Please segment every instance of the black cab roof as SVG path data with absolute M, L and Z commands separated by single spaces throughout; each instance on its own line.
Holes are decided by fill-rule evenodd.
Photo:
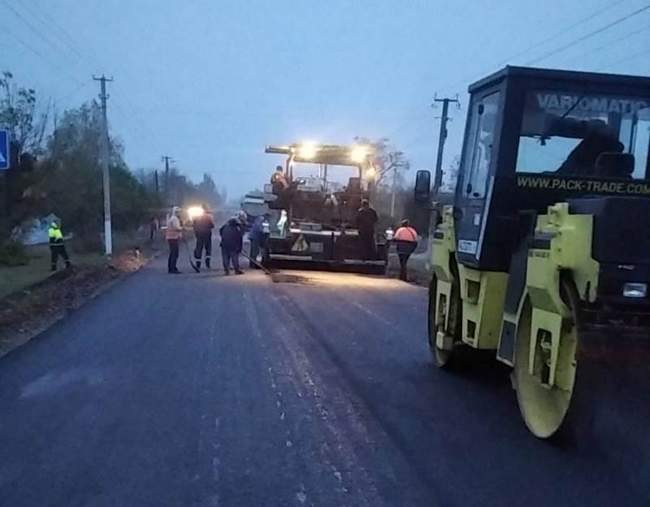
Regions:
M 475 82 L 468 87 L 469 93 L 473 93 L 483 88 L 495 85 L 507 78 L 520 78 L 533 80 L 537 81 L 542 80 L 550 80 L 556 82 L 563 82 L 561 81 L 574 82 L 579 81 L 594 84 L 611 84 L 615 83 L 619 86 L 638 88 L 646 88 L 650 95 L 650 77 L 619 74 L 602 73 L 526 67 L 514 66 L 505 66 L 505 67 Z

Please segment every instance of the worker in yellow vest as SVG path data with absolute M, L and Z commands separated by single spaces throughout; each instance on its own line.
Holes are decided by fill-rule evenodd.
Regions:
M 50 226 L 48 232 L 49 244 L 51 255 L 51 271 L 57 271 L 58 258 L 60 257 L 64 260 L 66 268 L 70 268 L 71 264 L 64 243 L 64 238 L 58 221 L 53 221 Z

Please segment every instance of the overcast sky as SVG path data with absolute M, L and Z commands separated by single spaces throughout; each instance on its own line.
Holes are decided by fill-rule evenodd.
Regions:
M 465 91 L 472 81 L 508 63 L 649 75 L 650 71 L 650 9 L 572 45 L 572 42 L 647 5 L 648 0 L 547 0 L 363 1 L 77 0 L 0 0 L 2 68 L 13 72 L 18 83 L 36 88 L 41 98 L 55 100 L 59 109 L 75 107 L 96 95 L 99 87 L 90 75 L 105 73 L 116 80 L 109 85 L 109 114 L 111 133 L 123 140 L 130 168 L 160 167 L 162 154 L 173 156 L 179 168 L 196 179 L 206 171 L 234 197 L 265 183 L 278 158 L 263 153 L 264 145 L 304 140 L 349 143 L 354 136 L 387 137 L 410 158 L 413 170 L 434 166 L 439 111 L 429 108 L 434 95 L 460 95 L 462 110 L 453 110 L 445 163 L 459 153 L 467 102 Z

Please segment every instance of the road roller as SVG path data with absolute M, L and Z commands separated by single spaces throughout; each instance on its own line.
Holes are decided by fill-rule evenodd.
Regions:
M 520 411 L 527 428 L 538 438 L 549 438 L 570 425 L 572 411 L 577 410 L 576 397 L 590 386 L 581 384 L 581 368 L 594 359 L 608 358 L 610 363 L 632 360 L 650 364 L 650 122 L 650 78 L 634 76 L 508 66 L 469 86 L 470 99 L 453 205 L 437 207 L 438 189 L 432 188 L 429 171 L 417 171 L 415 186 L 415 201 L 432 206 L 436 218 L 432 233 L 432 275 L 429 287 L 428 340 L 434 363 L 442 369 L 464 360 L 460 348 L 494 350 L 497 360 L 509 365 Z

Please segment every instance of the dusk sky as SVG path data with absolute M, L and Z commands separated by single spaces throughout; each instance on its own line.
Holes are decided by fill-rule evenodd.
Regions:
M 126 161 L 132 169 L 161 167 L 161 155 L 171 155 L 180 169 L 196 180 L 206 171 L 234 198 L 265 183 L 279 158 L 262 153 L 266 144 L 309 140 L 348 143 L 356 136 L 373 138 L 388 137 L 395 148 L 405 151 L 413 170 L 434 166 L 439 111 L 430 107 L 434 94 L 460 96 L 461 110 L 452 109 L 445 165 L 459 152 L 467 104 L 466 87 L 472 81 L 509 63 L 646 75 L 650 74 L 650 10 L 645 10 L 592 36 L 588 34 L 644 7 L 648 0 L 611 0 L 391 1 L 329 1 L 107 0 L 0 0 L 2 69 L 10 70 L 19 84 L 35 88 L 44 103 L 51 97 L 59 110 L 77 106 L 97 95 L 98 87 L 91 75 L 104 73 L 116 79 L 109 86 L 109 116 L 111 133 L 124 142 Z

